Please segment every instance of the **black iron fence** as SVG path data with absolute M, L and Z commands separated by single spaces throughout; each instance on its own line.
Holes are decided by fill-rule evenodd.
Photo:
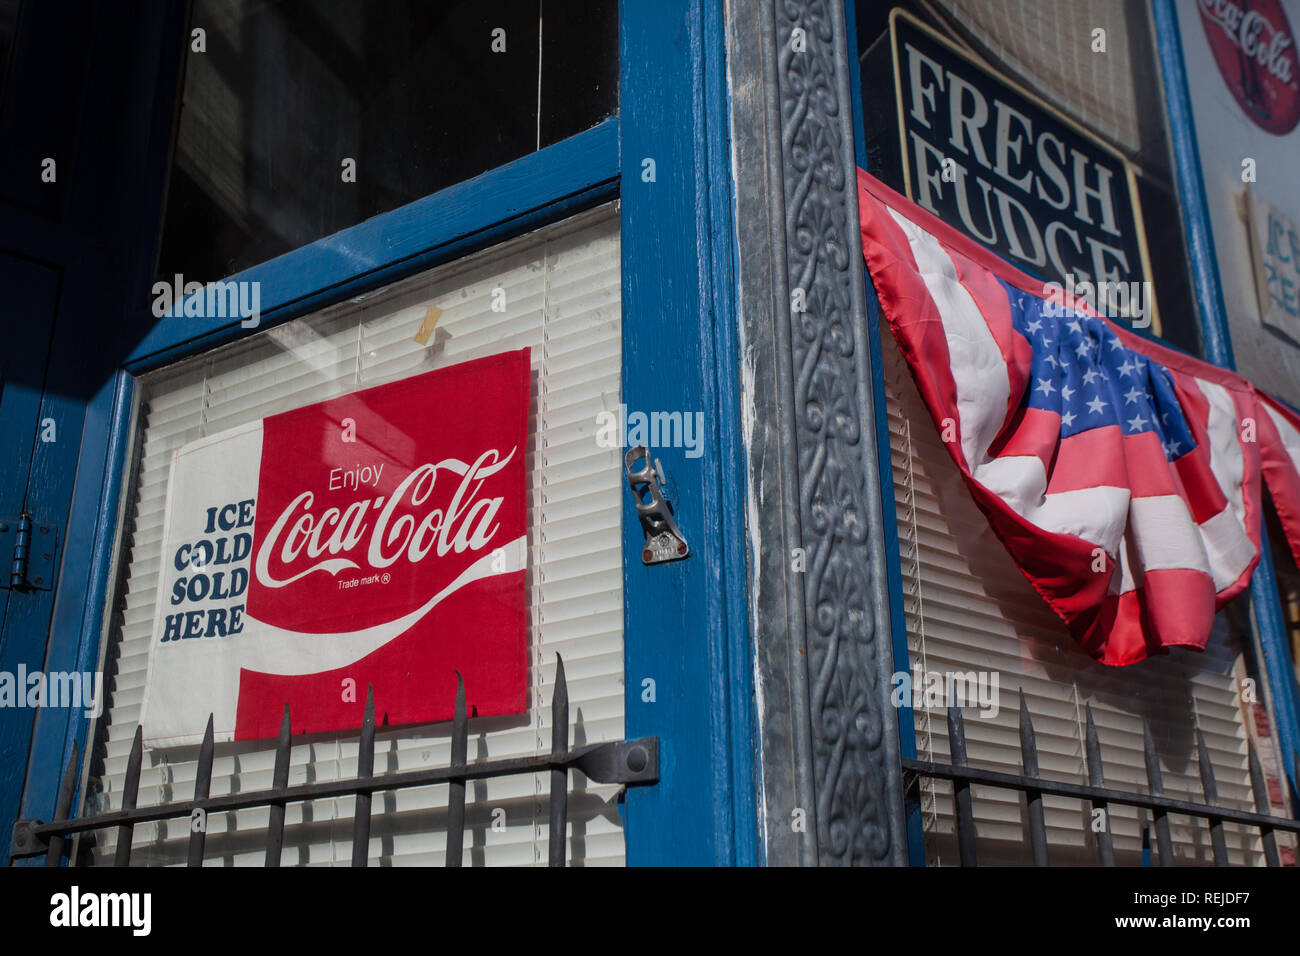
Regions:
M 1156 835 L 1159 866 L 1175 865 L 1168 813 L 1180 814 L 1207 821 L 1216 866 L 1229 866 L 1229 856 L 1223 828 L 1225 821 L 1259 828 L 1267 865 L 1280 866 L 1275 830 L 1300 834 L 1300 821 L 1218 806 L 1218 792 L 1203 733 L 1196 728 L 1198 760 L 1204 804 L 1164 797 L 1162 777 L 1148 722 L 1144 720 L 1144 756 L 1149 789 L 1146 794 L 1104 787 L 1101 750 L 1090 706 L 1087 707 L 1085 739 L 1088 785 L 1046 780 L 1039 776 L 1036 736 L 1022 691 L 1019 702 L 1019 729 L 1023 774 L 1014 774 L 968 767 L 964 721 L 960 708 L 948 707 L 947 718 L 951 764 L 903 759 L 905 787 L 913 797 L 921 777 L 952 780 L 953 801 L 960 865 L 977 867 L 976 836 L 970 788 L 973 783 L 1025 793 L 1032 859 L 1035 866 L 1049 865 L 1045 820 L 1042 799 L 1045 794 L 1089 801 L 1093 809 L 1102 811 L 1096 837 L 1099 864 L 1115 866 L 1109 807 L 1113 804 L 1145 809 L 1151 813 Z M 1250 775 L 1256 807 L 1269 807 L 1267 785 L 1252 743 L 1248 754 Z M 1300 754 L 1293 756 L 1300 776 Z
M 286 804 L 354 794 L 356 801 L 353 825 L 352 866 L 367 866 L 372 793 L 447 783 L 449 787 L 446 867 L 461 866 L 465 823 L 465 787 L 467 781 L 549 771 L 549 866 L 565 867 L 569 771 L 577 769 L 593 782 L 634 786 L 658 782 L 658 739 L 653 737 L 570 748 L 568 691 L 563 662 L 559 655 L 551 704 L 552 737 L 550 753 L 467 763 L 469 729 L 463 680 L 459 676 L 451 742 L 450 766 L 374 776 L 373 772 L 375 724 L 373 686 L 368 691 L 360 737 L 356 778 L 288 786 L 291 744 L 289 707 L 286 703 L 277 745 L 271 789 L 213 797 L 209 796 L 214 755 L 213 722 L 210 715 L 199 754 L 193 799 L 137 809 L 136 805 L 142 762 L 142 735 L 138 727 L 127 766 L 120 810 L 79 818 L 69 818 L 76 783 L 78 756 L 75 748 L 62 780 L 53 821 L 19 820 L 13 827 L 12 857 L 45 856 L 47 867 L 61 864 L 66 841 L 72 834 L 112 829 L 117 831 L 114 865 L 125 866 L 130 863 L 134 825 L 175 818 L 206 819 L 210 814 L 264 806 L 269 808 L 265 860 L 266 867 L 280 866 Z M 203 865 L 207 825 L 190 826 L 188 866 Z

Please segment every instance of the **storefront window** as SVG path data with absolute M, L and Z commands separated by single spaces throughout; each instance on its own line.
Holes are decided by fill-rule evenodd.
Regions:
M 996 3 L 941 0 L 857 8 L 868 172 L 1044 284 L 1112 278 L 1150 290 L 1153 314 L 1116 312 L 1099 296 L 1094 302 L 1108 317 L 1190 352 L 1200 352 L 1154 44 L 1146 6 L 1110 0 L 1046 4 L 1008 0 Z M 1033 721 L 1042 775 L 1087 782 L 1086 714 L 1091 709 L 1100 743 L 1104 785 L 1138 792 L 1148 788 L 1144 732 L 1149 729 L 1166 796 L 1201 802 L 1199 732 L 1224 806 L 1256 810 L 1246 753 L 1257 752 L 1281 810 L 1282 759 L 1264 694 L 1242 690 L 1264 684 L 1247 598 L 1240 596 L 1218 613 L 1208 645 L 1201 655 L 1177 649 L 1124 667 L 1105 666 L 1082 651 L 1052 609 L 1029 584 L 968 492 L 889 332 L 883 332 L 883 364 L 910 669 L 916 674 L 983 675 L 999 679 L 987 711 L 964 713 L 970 763 L 1015 774 L 1022 772 L 1017 694 L 1022 692 Z M 972 787 L 979 860 L 984 863 L 1026 863 L 1029 839 L 1022 798 L 1012 791 Z M 1050 862 L 1085 866 L 1096 860 L 1088 806 L 1079 800 L 1044 798 Z M 926 863 L 952 865 L 958 859 L 951 784 L 927 778 L 918 791 Z M 1156 836 L 1147 812 L 1114 806 L 1109 817 L 1117 863 L 1139 865 Z M 923 695 L 913 712 L 916 751 L 922 760 L 948 760 L 947 701 Z M 1213 853 L 1199 821 L 1170 816 L 1174 856 L 1179 862 L 1208 864 Z M 1260 838 L 1247 828 L 1224 828 L 1233 864 L 1262 864 Z
M 394 469 L 415 467 L 411 447 L 438 437 L 418 422 L 441 415 L 469 416 L 488 399 L 481 386 L 462 388 L 446 408 L 405 410 L 416 424 L 398 427 L 366 402 L 377 388 L 529 348 L 527 438 L 524 458 L 526 697 L 522 713 L 499 709 L 498 716 L 469 716 L 469 761 L 549 752 L 551 735 L 549 706 L 558 653 L 566 664 L 574 745 L 623 739 L 622 452 L 594 440 L 599 414 L 618 410 L 621 385 L 620 235 L 617 215 L 609 205 L 471 257 L 150 374 L 140 382 L 137 458 L 129 482 L 118 581 L 103 667 L 110 701 L 94 730 L 89 805 L 92 811 L 120 808 L 125 770 L 137 726 L 159 726 L 158 702 L 218 692 L 216 671 L 187 693 L 159 695 L 150 663 L 151 647 L 171 633 L 156 626 L 175 578 L 166 525 L 179 512 L 174 503 L 192 492 L 174 461 L 178 451 L 317 403 L 354 395 L 362 405 L 355 417 L 358 460 L 383 459 Z M 548 774 L 472 782 L 467 789 L 466 865 L 529 865 L 546 863 Z M 387 865 L 443 863 L 447 787 L 440 786 L 375 795 L 370 859 Z M 346 864 L 351 858 L 352 798 L 288 805 L 283 858 L 286 864 Z M 624 838 L 616 805 L 618 787 L 590 784 L 577 774 L 569 800 L 569 860 L 578 864 L 622 863 Z M 315 732 L 322 715 L 295 708 L 290 784 L 350 778 L 356 774 L 357 732 Z M 445 766 L 451 760 L 449 722 L 384 727 L 381 716 L 375 747 L 375 774 Z M 236 738 L 217 745 L 211 794 L 246 792 L 270 787 L 275 740 Z M 214 815 L 207 825 L 208 865 L 261 865 L 266 808 Z M 147 746 L 138 795 L 141 807 L 192 795 L 197 746 Z M 190 820 L 136 826 L 132 861 L 143 866 L 184 861 Z M 113 833 L 101 845 L 79 847 L 92 861 L 111 862 Z M 259 717 L 273 738 L 282 704 Z M 331 631 L 353 631 L 356 623 L 333 614 Z M 378 714 L 393 697 L 392 686 L 376 690 Z M 224 639 L 208 630 L 191 646 Z M 417 669 L 436 648 L 408 660 Z M 238 525 L 238 509 L 231 508 L 228 523 Z
M 431 3 L 409 0 L 356 3 L 343 0 L 195 0 L 179 122 L 169 187 L 158 275 L 202 282 L 220 279 L 581 132 L 618 111 L 617 4 L 611 0 L 594 2 L 481 0 Z

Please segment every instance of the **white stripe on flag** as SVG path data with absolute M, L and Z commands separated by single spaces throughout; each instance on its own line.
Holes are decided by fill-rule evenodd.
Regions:
M 1136 583 L 1132 567 L 1129 560 L 1129 552 L 1131 545 L 1130 538 L 1126 535 L 1121 540 L 1118 550 L 1118 559 L 1108 589 L 1108 594 L 1122 594 L 1136 589 Z
M 1017 513 L 1037 527 L 1056 533 L 1075 535 L 1102 548 L 1113 557 L 1118 543 L 1124 532 L 1130 497 L 1129 489 L 1112 486 L 1099 486 L 1045 495 L 1047 476 L 1041 461 L 1037 456 L 1008 456 L 987 461 L 981 468 L 977 477 L 983 485 L 1002 499 Z
M 1210 562 L 1211 571 L 1217 591 L 1237 580 L 1255 557 L 1256 551 L 1245 531 L 1245 512 L 1243 494 L 1245 460 L 1239 437 L 1237 411 L 1231 395 L 1223 386 L 1197 378 L 1196 383 L 1207 399 L 1209 411 L 1206 427 L 1209 438 L 1209 462 L 1211 470 L 1228 502 L 1228 507 L 1218 515 L 1202 523 L 1201 528 Z
M 1209 564 L 1199 528 L 1193 519 L 1186 502 L 1178 495 L 1136 497 L 1130 502 L 1127 536 L 1131 541 L 1144 572 L 1171 569 L 1197 570 L 1211 577 Z
M 1134 550 L 1142 571 L 1169 569 L 1198 570 L 1212 579 L 1216 591 L 1220 591 L 1237 580 L 1255 556 L 1255 548 L 1241 532 L 1241 526 L 1229 507 L 1198 526 L 1193 524 L 1186 502 L 1179 496 L 1136 497 L 1131 503 L 1129 528 L 1121 544 L 1119 561 L 1110 584 L 1109 593 L 1127 593 L 1137 586 L 1128 558 L 1130 549 Z
M 1241 519 L 1236 516 L 1231 508 L 1225 508 L 1222 512 L 1202 523 L 1200 528 L 1208 556 L 1216 591 L 1220 591 L 1240 578 L 1256 555 L 1256 549 L 1244 532 Z
M 979 467 L 987 461 L 987 450 L 1005 423 L 1010 391 L 1009 377 L 1003 356 L 974 299 L 958 278 L 955 265 L 947 252 L 934 237 L 891 209 L 891 213 L 907 236 L 921 275 L 940 314 L 948 347 L 951 372 L 955 382 L 963 452 L 968 466 L 977 478 Z
M 1263 409 L 1275 426 L 1278 432 L 1283 445 L 1293 467 L 1300 473 L 1300 434 L 1291 424 L 1288 420 L 1277 413 L 1266 402 L 1258 401 L 1258 407 Z

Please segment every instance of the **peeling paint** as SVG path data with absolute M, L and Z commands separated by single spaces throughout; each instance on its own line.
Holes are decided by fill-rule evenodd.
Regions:
M 750 550 L 749 569 L 749 616 L 753 621 L 758 613 L 761 583 L 760 567 L 762 547 L 759 505 L 764 489 L 762 475 L 754 469 L 752 456 L 753 436 L 757 421 L 754 383 L 756 361 L 754 347 L 745 345 L 741 365 L 741 407 L 743 442 L 747 468 L 746 485 L 746 534 Z M 766 846 L 768 829 L 768 809 L 766 789 L 766 775 L 761 769 L 758 775 L 759 797 L 757 803 L 759 831 Z M 759 649 L 754 646 L 754 688 L 756 713 L 762 715 L 767 713 L 761 669 L 759 662 Z M 761 752 L 762 723 L 760 718 L 758 744 Z

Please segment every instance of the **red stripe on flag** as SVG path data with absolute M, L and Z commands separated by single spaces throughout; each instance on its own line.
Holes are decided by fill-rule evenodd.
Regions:
M 1203 392 L 1194 382 L 1176 373 L 1173 377 L 1176 394 L 1192 433 L 1197 448 L 1175 460 L 1175 467 L 1184 490 L 1184 497 L 1195 521 L 1199 524 L 1220 513 L 1227 505 L 1227 500 L 1210 466 L 1210 439 L 1207 429 L 1209 414 L 1209 404 Z
M 1283 443 L 1277 427 L 1262 408 L 1257 418 L 1257 435 L 1260 451 L 1262 472 L 1293 558 L 1300 564 L 1300 474 Z M 1292 427 L 1300 432 L 1300 417 L 1266 395 L 1257 392 L 1260 401 Z
M 1031 407 L 1022 407 L 1010 419 L 1000 435 L 990 447 L 989 455 L 994 458 L 1017 457 L 1037 457 L 1043 465 L 1045 474 L 1051 474 L 1060 439 L 1061 418 L 1055 411 Z
M 1215 610 L 1215 594 L 1212 580 L 1202 572 L 1183 569 L 1166 569 L 1146 572 L 1137 588 L 1120 595 L 1109 595 L 1093 620 L 1087 622 L 1087 628 L 1075 634 L 1080 644 L 1102 663 L 1113 666 L 1127 666 L 1178 645 L 1200 651 L 1204 649 L 1212 629 Z
M 1069 622 L 1099 605 L 1105 595 L 1113 569 L 1113 562 L 1104 552 L 1099 556 L 1094 554 L 1095 545 L 1077 536 L 1048 532 L 1034 525 L 1014 511 L 1001 499 L 963 473 L 966 484 L 995 534 L 1007 549 L 1028 581 L 1063 621 Z M 1092 571 L 1094 564 L 1103 569 L 1097 572 Z
M 1109 425 L 1074 434 L 1060 440 L 1055 466 L 1051 472 L 1047 489 L 1049 494 L 1104 486 L 1130 489 L 1132 498 L 1178 494 L 1177 482 L 1158 438 L 1153 432 L 1124 435 L 1120 426 Z
M 1300 565 L 1300 474 L 1282 442 L 1282 435 L 1263 407 L 1257 419 L 1257 437 L 1260 442 L 1260 464 L 1276 512 L 1293 559 Z M 1274 414 L 1300 433 L 1300 416 L 1263 393 L 1256 393 L 1261 404 L 1269 407 Z

